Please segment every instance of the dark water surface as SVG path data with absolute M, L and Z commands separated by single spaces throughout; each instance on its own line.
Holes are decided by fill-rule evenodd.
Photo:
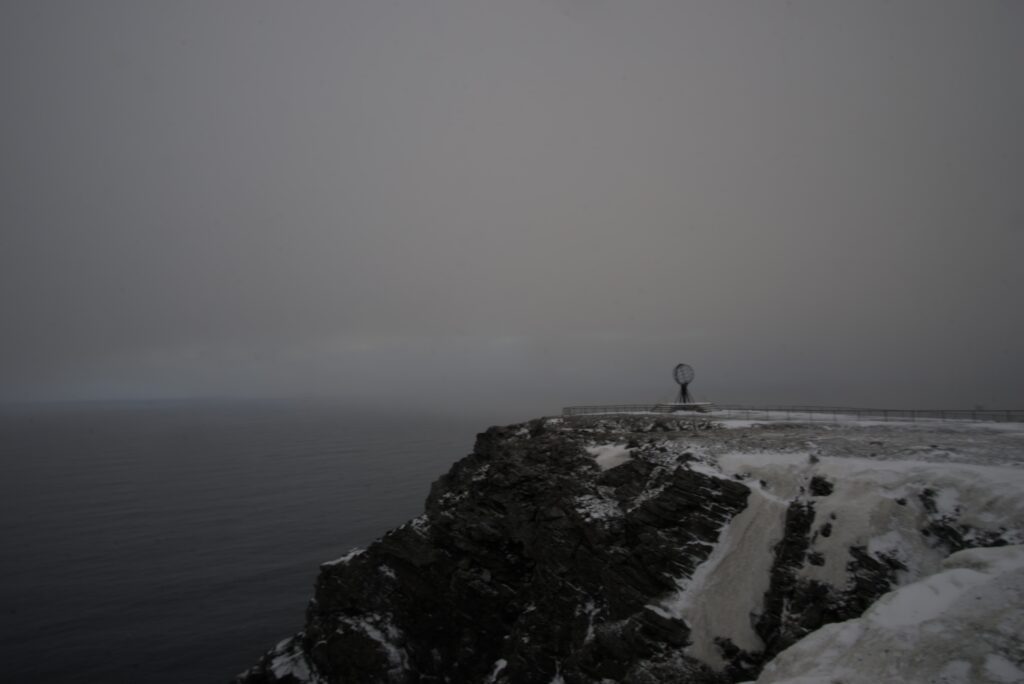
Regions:
M 200 403 L 179 403 L 57 406 L 0 410 L 0 670 L 5 681 L 48 682 L 227 682 L 275 642 L 299 629 L 319 563 L 344 554 L 351 546 L 364 545 L 390 528 L 420 513 L 430 483 L 471 450 L 474 434 L 487 426 L 478 419 L 431 418 L 368 412 L 325 403 Z

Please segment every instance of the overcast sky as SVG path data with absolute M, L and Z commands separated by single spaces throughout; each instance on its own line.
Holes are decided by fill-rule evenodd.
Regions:
M 1007 2 L 460 0 L 334 2 L 6 1 L 0 11 L 0 400 L 315 395 L 548 413 L 564 404 L 671 399 L 671 367 L 684 360 L 696 368 L 694 395 L 719 402 L 825 403 L 879 406 L 1024 406 L 1024 2 Z

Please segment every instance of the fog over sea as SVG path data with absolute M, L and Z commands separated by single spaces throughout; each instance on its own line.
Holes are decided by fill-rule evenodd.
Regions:
M 51 405 L 0 409 L 0 602 L 0 644 L 3 678 L 8 681 L 189 683 L 228 682 L 278 640 L 299 630 L 319 565 L 421 513 L 430 483 L 471 450 L 475 433 L 487 427 L 487 418 L 392 414 L 326 402 L 201 402 L 182 402 Z

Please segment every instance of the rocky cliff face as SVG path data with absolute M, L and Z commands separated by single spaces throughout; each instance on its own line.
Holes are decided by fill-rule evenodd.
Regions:
M 527 424 L 491 429 L 479 436 L 474 450 L 433 485 L 423 515 L 390 532 L 369 547 L 322 566 L 303 632 L 282 642 L 236 681 L 246 684 L 312 682 L 544 682 L 735 682 L 755 678 L 769 659 L 823 625 L 856 617 L 890 589 L 935 572 L 949 553 L 968 547 L 1020 543 L 1024 506 L 1012 487 L 1002 494 L 988 486 L 999 474 L 979 482 L 949 466 L 948 453 L 971 449 L 972 439 L 950 432 L 943 444 L 908 461 L 906 439 L 880 431 L 786 425 L 724 429 L 703 417 L 619 416 L 540 419 Z

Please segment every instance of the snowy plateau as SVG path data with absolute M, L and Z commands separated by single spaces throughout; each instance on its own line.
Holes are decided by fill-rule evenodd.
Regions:
M 777 415 L 761 421 L 737 420 L 727 415 L 634 414 L 545 418 L 480 433 L 473 450 L 432 486 L 423 515 L 389 532 L 369 546 L 322 565 L 302 632 L 282 641 L 236 680 L 239 684 L 475 682 L 497 684 L 667 683 L 850 684 L 888 682 L 951 684 L 1024 682 L 1024 424 L 953 421 L 808 423 Z

